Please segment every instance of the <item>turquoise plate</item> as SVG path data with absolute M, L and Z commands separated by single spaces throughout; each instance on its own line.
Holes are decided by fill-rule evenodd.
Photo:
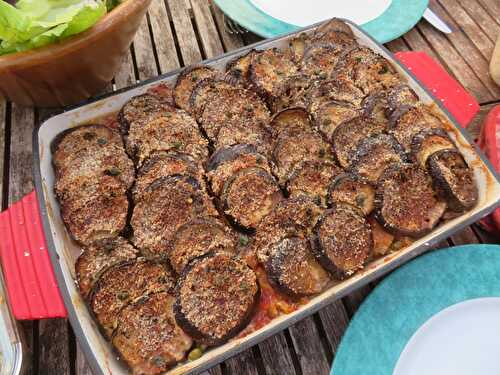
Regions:
M 458 303 L 474 299 L 500 296 L 500 245 L 467 245 L 432 252 L 419 258 L 400 268 L 382 281 L 363 303 L 351 322 L 342 340 L 335 358 L 331 374 L 340 375 L 357 375 L 361 374 L 380 375 L 392 374 L 403 350 L 414 334 L 429 319 L 445 309 Z
M 419 21 L 428 5 L 429 0 L 393 0 L 385 12 L 375 19 L 360 26 L 380 43 L 385 43 L 395 39 L 407 32 Z M 250 0 L 214 0 L 217 6 L 229 17 L 247 29 L 263 37 L 268 38 L 274 37 L 292 32 L 300 29 L 301 27 L 284 22 L 273 17 L 265 13 L 252 4 Z

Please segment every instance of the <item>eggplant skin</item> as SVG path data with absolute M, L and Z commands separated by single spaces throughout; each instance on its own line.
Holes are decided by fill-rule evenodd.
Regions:
M 448 135 L 445 130 L 437 128 L 432 128 L 430 129 L 426 129 L 420 132 L 413 137 L 411 147 L 411 155 L 414 162 L 418 163 L 421 167 L 426 168 L 428 158 L 433 154 L 439 151 L 444 150 L 456 149 L 455 145 Z
M 195 86 L 201 81 L 207 78 L 212 78 L 216 76 L 217 72 L 212 68 L 205 66 L 192 66 L 183 70 L 181 74 L 178 77 L 176 84 L 174 88 L 174 97 L 176 105 L 180 108 L 184 110 L 189 111 L 190 107 L 189 106 L 190 97 Z
M 446 200 L 450 209 L 456 212 L 463 212 L 472 208 L 477 204 L 478 196 L 478 192 L 477 187 L 472 170 L 468 166 L 463 157 L 458 150 L 441 150 L 431 155 L 427 161 L 427 167 L 429 172 L 433 178 L 433 185 L 442 198 Z
M 309 240 L 298 237 L 285 238 L 269 246 L 269 256 L 265 265 L 266 272 L 271 283 L 281 291 L 290 296 L 296 298 L 317 294 L 321 292 L 326 287 L 330 280 L 328 273 L 322 267 L 317 261 L 311 250 Z
M 194 260 L 185 268 L 179 279 L 175 290 L 176 300 L 174 307 L 175 318 L 180 327 L 189 335 L 198 342 L 210 346 L 220 345 L 236 335 L 249 323 L 260 298 L 260 291 L 255 273 L 241 259 L 226 253 L 209 253 Z
M 390 232 L 397 235 L 419 238 L 429 233 L 439 222 L 447 207 L 446 203 L 439 198 L 432 185 L 432 180 L 425 170 L 415 164 L 393 164 L 385 170 L 378 183 L 375 201 L 376 210 L 375 214 L 378 221 Z
M 258 153 L 254 145 L 244 144 L 236 144 L 238 145 L 230 146 L 219 149 L 212 155 L 207 164 L 207 171 L 212 171 L 217 169 L 226 162 L 230 162 L 234 160 L 243 154 L 253 154 Z
M 328 205 L 331 207 L 340 202 L 348 203 L 359 208 L 363 212 L 365 216 L 369 215 L 374 209 L 375 192 L 375 188 L 372 184 L 356 175 L 347 173 L 345 173 L 336 177 L 331 183 L 328 189 L 328 196 L 327 194 Z
M 342 280 L 353 274 L 358 270 L 363 268 L 368 259 L 372 256 L 373 250 L 373 237 L 370 225 L 358 208 L 346 203 L 337 203 L 330 209 L 325 211 L 323 215 L 316 225 L 311 240 L 311 246 L 316 257 L 321 265 L 333 275 L 337 280 Z

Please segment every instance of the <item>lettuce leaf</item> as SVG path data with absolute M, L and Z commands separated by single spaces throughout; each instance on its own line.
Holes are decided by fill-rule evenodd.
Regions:
M 105 0 L 19 0 L 14 7 L 4 1 L 0 0 L 0 55 L 15 52 L 41 47 L 51 43 L 55 43 L 68 37 L 82 32 L 90 28 L 102 18 L 107 12 L 107 5 Z

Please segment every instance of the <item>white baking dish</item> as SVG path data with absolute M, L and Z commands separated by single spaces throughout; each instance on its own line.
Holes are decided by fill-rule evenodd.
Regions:
M 128 99 L 143 92 L 160 82 L 170 84 L 175 83 L 179 70 L 69 111 L 49 119 L 36 130 L 34 136 L 35 168 L 36 185 L 49 249 L 56 276 L 66 305 L 71 323 L 95 375 L 102 374 L 127 374 L 127 368 L 119 361 L 111 346 L 100 333 L 76 287 L 74 267 L 75 260 L 81 249 L 71 241 L 61 219 L 57 202 L 53 192 L 54 176 L 51 160 L 50 145 L 55 136 L 69 127 L 91 122 L 95 119 L 118 111 Z M 436 109 L 450 124 L 450 134 L 474 172 L 479 188 L 479 198 L 477 206 L 469 212 L 438 227 L 430 234 L 420 239 L 407 248 L 374 261 L 362 271 L 345 281 L 333 286 L 293 313 L 279 317 L 266 326 L 243 338 L 231 341 L 224 345 L 210 350 L 198 360 L 182 364 L 171 370 L 168 374 L 182 374 L 202 371 L 255 344 L 311 314 L 344 295 L 382 275 L 423 252 L 431 245 L 446 238 L 455 232 L 471 224 L 492 211 L 499 205 L 500 193 L 500 184 L 495 173 L 480 151 L 473 144 L 467 133 L 458 126 L 450 116 L 390 53 L 353 24 L 349 23 L 360 44 L 368 46 L 391 61 L 424 103 L 435 103 Z M 294 33 L 237 50 L 204 63 L 219 68 L 224 68 L 227 62 L 237 56 L 245 53 L 252 48 L 261 49 L 286 46 Z M 314 31 L 316 25 L 302 30 L 306 32 Z

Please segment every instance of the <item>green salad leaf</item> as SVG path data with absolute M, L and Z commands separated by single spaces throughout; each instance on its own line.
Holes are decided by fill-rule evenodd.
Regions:
M 124 0 L 18 0 L 14 6 L 3 0 L 0 0 L 0 55 L 41 47 L 87 30 L 100 20 L 105 14 Z

